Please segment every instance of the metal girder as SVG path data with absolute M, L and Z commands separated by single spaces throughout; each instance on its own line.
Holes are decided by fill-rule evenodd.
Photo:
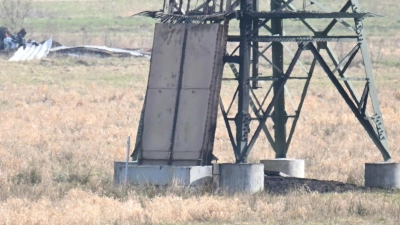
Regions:
M 276 95 L 276 100 L 273 105 L 274 109 L 272 116 L 272 120 L 274 124 L 275 152 L 276 158 L 286 158 L 286 154 L 288 150 L 286 140 L 287 134 L 286 125 L 287 119 L 287 115 L 285 107 L 285 98 L 284 94 L 280 95 L 279 93 L 281 90 L 281 86 L 279 82 L 273 82 L 274 98 Z M 284 75 L 283 69 L 284 63 L 283 47 L 282 43 L 276 42 L 272 42 L 272 71 L 273 77 L 279 79 Z M 283 19 L 278 17 L 274 18 L 271 18 L 271 35 L 282 36 L 283 34 Z M 283 4 L 284 4 L 283 0 L 276 0 L 270 2 L 271 11 L 273 11 L 281 9 Z M 297 59 L 294 58 L 296 63 L 300 54 L 298 55 Z M 255 137 L 259 134 L 255 133 Z M 299 50 L 298 53 L 301 53 Z
M 265 18 L 264 20 L 256 23 L 254 27 L 253 25 L 253 29 L 252 31 L 247 34 L 249 35 L 255 35 L 258 30 L 264 26 L 269 22 L 271 18 Z M 286 8 L 287 8 L 289 4 L 295 0 L 289 0 L 289 1 L 280 6 L 276 9 L 273 11 L 277 13 L 279 12 L 281 12 Z M 254 8 L 256 9 L 254 11 L 258 12 L 258 8 Z M 255 20 L 259 21 L 259 19 L 257 16 Z M 259 0 L 255 0 L 253 1 L 257 1 Z M 258 36 L 257 34 L 256 36 Z
M 225 110 L 224 105 L 222 100 L 221 98 L 219 102 L 222 114 L 223 117 L 228 131 L 233 148 L 234 146 L 234 151 L 236 159 L 238 159 L 240 155 L 237 155 L 236 148 L 236 143 L 234 139 L 233 138 L 232 129 L 229 123 L 229 119 L 235 121 L 235 118 L 228 118 L 228 114 L 232 105 L 233 102 L 237 96 L 237 94 L 238 90 L 237 89 L 228 108 L 228 110 Z M 253 112 L 257 118 L 250 118 L 251 120 L 256 119 L 260 120 L 261 119 L 263 114 L 262 115 L 261 111 L 259 107 L 258 110 L 252 98 L 250 98 L 249 103 L 250 106 Z M 265 124 L 262 127 L 262 129 L 266 135 L 270 143 L 274 143 L 274 140 L 268 129 Z M 234 80 L 238 80 L 239 74 L 234 64 L 232 63 L 227 64 L 229 65 L 235 77 Z M 263 106 L 272 89 L 272 85 L 271 85 L 264 97 L 263 101 L 260 103 L 261 107 Z M 257 97 L 253 95 L 253 99 Z M 271 147 L 274 148 L 274 145 Z M 255 93 L 250 93 L 253 94 Z
M 204 7 L 206 5 L 208 5 L 211 0 L 207 0 L 205 1 L 201 4 L 193 9 L 193 11 L 198 11 Z
M 358 40 L 358 36 L 256 36 L 248 38 L 250 41 L 259 42 L 357 42 Z M 240 36 L 236 35 L 232 35 L 228 36 L 228 41 L 231 42 L 239 42 L 241 38 Z
M 310 43 L 307 48 L 314 54 L 314 56 L 328 76 L 339 92 L 347 104 L 353 112 L 360 123 L 364 128 L 380 151 L 385 161 L 390 161 L 391 157 L 387 149 L 382 140 L 381 133 L 375 131 L 375 130 L 369 121 L 365 117 L 362 110 L 359 110 L 359 108 L 350 97 L 339 81 L 336 77 L 331 71 L 326 63 L 316 48 Z M 381 120 L 381 115 L 376 114 L 374 119 Z
M 300 59 L 298 62 L 302 68 L 307 74 L 306 81 L 304 85 L 299 104 L 298 103 L 297 109 L 294 109 L 296 114 L 292 122 L 292 125 L 289 132 L 287 140 L 287 149 L 289 149 L 298 121 L 300 117 L 301 111 L 303 107 L 304 102 L 307 95 L 307 92 L 315 69 L 316 63 L 316 59 L 314 58 L 309 69 L 309 71 L 307 71 L 305 67 L 301 62 Z M 293 58 L 294 54 L 284 45 L 283 45 L 286 49 L 292 56 Z M 291 100 L 290 97 L 289 95 L 289 99 Z M 318 48 L 319 52 L 320 48 Z
M 358 110 L 364 115 L 366 115 L 366 111 L 367 101 L 369 93 L 369 85 L 368 83 L 370 82 L 367 82 L 364 88 L 360 101 L 357 105 L 358 106 Z
M 350 81 L 351 81 L 350 78 L 348 78 L 345 72 L 345 69 L 343 72 L 343 68 L 338 64 L 340 64 L 339 60 L 335 54 L 334 53 L 330 45 L 328 43 L 326 50 L 330 58 L 335 66 L 335 69 L 332 71 L 338 70 L 340 78 L 339 79 L 339 80 L 343 80 L 347 89 L 352 97 L 352 98 L 354 101 L 358 101 L 359 98 L 356 92 L 354 87 Z M 349 59 L 348 63 L 350 63 L 352 61 Z
M 311 65 L 306 82 L 304 85 L 303 90 L 301 95 L 299 104 L 298 105 L 297 110 L 295 110 L 296 115 L 295 116 L 290 129 L 287 140 L 287 148 L 289 149 L 291 142 L 293 138 L 294 132 L 297 125 L 298 120 L 300 117 L 301 112 L 307 93 L 315 67 L 316 63 L 316 59 L 314 58 Z
M 259 43 L 257 42 L 253 42 L 252 47 L 252 78 L 257 78 L 259 75 L 259 68 L 258 70 L 259 62 L 259 51 L 258 53 Z M 259 0 L 253 0 L 253 9 L 254 11 L 258 11 L 259 9 Z M 253 89 L 257 89 L 258 87 L 258 82 L 256 79 L 252 81 L 251 91 Z M 253 25 L 252 23 L 253 28 L 255 27 L 259 27 L 259 20 L 260 19 L 256 18 L 254 19 L 253 20 Z M 254 33 L 251 34 L 257 36 L 259 35 L 259 33 L 258 29 L 255 29 Z
M 248 155 L 250 152 L 262 129 L 267 137 L 270 143 L 274 143 L 275 141 L 270 133 L 266 127 L 265 123 L 267 119 L 271 117 L 271 113 L 279 97 L 283 95 L 284 88 L 287 80 L 289 79 L 294 67 L 298 60 L 302 51 L 306 48 L 304 44 L 300 44 L 299 48 L 295 54 L 287 70 L 278 80 L 273 83 L 277 83 L 277 91 L 275 91 L 274 95 L 266 110 L 263 112 L 262 108 L 265 103 L 266 99 L 272 90 L 272 84 L 271 86 L 265 95 L 263 101 L 261 102 L 256 101 L 256 105 L 250 98 L 249 104 L 253 110 L 253 111 L 257 118 L 247 118 L 250 120 L 256 120 L 260 122 L 250 141 L 242 150 L 238 152 L 239 148 L 234 148 L 235 158 L 240 162 L 246 162 Z M 221 98 L 220 100 L 220 106 L 222 114 L 224 118 L 225 123 L 227 126 L 228 134 L 230 138 L 232 145 L 235 146 L 233 136 L 231 130 L 232 130 L 229 124 L 229 120 L 234 118 L 227 118 L 227 112 L 224 107 Z M 236 72 L 235 73 L 234 65 L 230 64 L 235 76 L 241 76 Z M 256 96 L 252 93 L 253 96 L 256 100 Z M 274 148 L 274 145 L 271 146 Z
M 243 16 L 240 20 L 240 34 L 242 37 L 240 41 L 239 53 L 240 59 L 239 65 L 238 90 L 238 110 L 235 121 L 236 125 L 236 152 L 240 153 L 247 148 L 248 139 L 248 135 L 250 130 L 249 125 L 250 124 L 249 105 L 250 95 L 249 90 L 250 86 L 249 82 L 250 72 L 250 42 L 247 37 L 246 33 L 250 32 L 252 25 L 252 21 L 249 17 Z M 253 3 L 252 0 L 241 0 L 240 7 L 243 12 L 251 11 Z M 236 158 L 236 162 L 240 163 L 246 161 L 241 157 Z
M 357 30 L 357 34 L 359 35 L 359 39 L 361 42 L 361 52 L 364 62 L 364 67 L 366 76 L 368 79 L 369 90 L 372 104 L 372 107 L 374 111 L 374 115 L 371 116 L 372 121 L 376 127 L 377 134 L 378 136 L 378 140 L 373 140 L 381 152 L 384 159 L 386 161 L 390 160 L 389 148 L 388 145 L 386 131 L 382 117 L 382 114 L 379 105 L 374 79 L 372 72 L 372 67 L 368 45 L 365 35 L 364 27 L 363 23 L 361 19 L 355 19 L 355 26 Z M 353 12 L 360 12 L 360 5 L 358 0 L 351 0 L 352 4 L 352 8 Z
M 225 125 L 227 129 L 229 138 L 234 150 L 235 158 L 239 158 L 239 155 L 237 151 L 236 150 L 236 143 L 234 137 L 232 133 L 232 131 L 231 127 L 229 123 L 228 114 L 224 107 L 223 102 L 221 97 L 220 96 L 219 104 L 223 119 L 224 119 Z
M 249 143 L 247 148 L 242 152 L 241 157 L 241 158 L 246 159 L 252 148 L 261 131 L 262 127 L 265 123 L 267 119 L 270 115 L 274 106 L 275 106 L 277 102 L 279 97 L 281 96 L 284 89 L 285 84 L 292 72 L 294 67 L 296 64 L 302 52 L 305 48 L 306 47 L 303 43 L 299 43 L 299 47 L 288 68 L 286 72 L 277 83 L 276 87 L 277 87 L 275 91 L 274 90 L 274 95 L 264 114 L 262 118 L 259 122 L 259 124 L 253 135 L 253 136 Z M 277 149 L 276 152 L 278 152 Z M 285 142 L 286 144 L 286 139 Z
M 358 52 L 360 48 L 360 44 L 357 44 L 340 62 L 334 64 L 337 64 L 335 68 L 332 72 L 333 73 L 335 73 L 336 71 L 340 71 L 339 72 L 343 78 L 343 75 Z M 342 67 L 343 65 L 343 69 Z
M 376 92 L 371 94 L 371 101 L 373 101 L 373 105 L 374 115 L 377 115 L 371 117 L 364 111 L 366 115 L 365 116 L 368 120 L 372 126 L 375 132 L 381 131 L 382 137 L 382 142 L 387 152 L 389 151 L 388 146 L 386 139 L 386 133 L 383 122 L 376 95 Z M 362 101 L 359 97 L 353 86 L 350 81 L 368 81 L 372 75 L 371 71 L 369 76 L 367 72 L 367 78 L 350 78 L 346 76 L 345 71 L 355 55 L 355 52 L 352 56 L 348 61 L 344 67 L 338 70 L 340 76 L 339 80 L 343 80 L 349 92 L 352 97 L 354 102 L 358 104 Z M 340 68 L 338 59 L 334 53 L 328 42 L 326 48 L 327 52 L 329 56 L 332 60 L 335 66 Z M 345 22 L 340 20 L 337 20 L 346 27 L 350 28 L 355 31 L 355 33 L 359 35 L 359 42 L 362 43 L 364 42 L 364 35 L 351 26 Z M 359 10 L 358 0 L 355 5 L 352 4 L 354 3 L 350 0 L 348 0 L 342 10 L 343 11 L 347 10 L 350 6 L 357 6 Z M 367 52 L 366 57 L 363 56 L 365 66 L 372 64 L 369 57 L 369 52 Z M 323 33 L 328 33 L 335 23 L 336 20 L 334 20 L 330 23 L 331 27 L 328 26 Z M 327 12 L 328 11 L 322 4 L 316 4 L 319 8 Z M 365 67 L 366 72 L 372 70 Z M 363 30 L 363 26 L 360 26 L 362 32 Z M 358 20 L 355 20 L 357 26 Z M 359 43 L 359 48 L 357 51 L 361 48 Z M 372 82 L 373 87 L 375 82 Z M 377 120 L 374 118 L 380 118 Z M 362 21 L 360 21 L 362 25 Z
M 338 18 L 353 18 L 362 19 L 366 17 L 376 17 L 377 15 L 370 13 L 352 12 L 354 13 L 340 12 L 290 12 L 287 11 L 283 12 L 251 12 L 245 13 L 248 15 L 252 17 L 259 18 L 271 18 L 292 19 L 316 19 L 333 18 L 331 19 Z
M 355 31 L 355 29 L 350 25 L 346 22 L 340 18 L 334 18 L 336 19 L 332 20 L 330 24 L 326 27 L 322 33 L 326 35 L 327 35 L 336 24 L 338 22 L 342 23 L 344 25 L 353 31 Z M 347 1 L 345 5 L 344 5 L 340 11 L 341 12 L 346 12 L 351 6 L 351 2 L 349 1 Z M 324 11 L 327 12 L 328 12 L 328 10 L 316 1 L 313 1 L 314 5 L 315 4 Z

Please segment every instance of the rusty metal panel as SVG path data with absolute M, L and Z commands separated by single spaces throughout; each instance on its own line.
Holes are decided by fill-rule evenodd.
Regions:
M 142 143 L 142 156 L 143 160 L 147 159 L 158 160 L 169 160 L 174 123 L 178 84 L 181 65 L 183 46 L 183 41 L 185 30 L 165 24 L 156 24 L 154 36 L 154 40 L 150 70 L 144 115 L 144 121 Z
M 183 47 L 183 42 L 185 31 L 185 29 L 181 29 L 176 26 L 171 26 L 168 24 L 156 24 L 154 38 L 153 46 L 149 80 L 148 82 L 149 88 L 178 88 L 178 83 L 181 63 Z
M 178 115 L 175 134 L 174 147 L 174 159 L 187 159 L 188 155 L 193 155 L 192 157 L 198 158 L 203 148 L 204 137 L 209 107 L 208 107 L 210 99 L 210 90 L 206 89 L 188 89 L 186 90 L 182 90 L 180 94 L 180 100 L 178 110 Z
M 186 45 L 184 62 L 183 69 L 182 88 L 197 88 L 210 89 L 213 77 L 214 76 L 213 71 L 215 68 L 215 59 L 217 46 L 221 40 L 216 39 L 222 25 L 216 24 L 202 24 L 193 29 L 188 30 Z
M 180 93 L 180 99 L 174 143 L 174 147 L 172 156 L 174 160 L 202 159 L 204 154 L 212 153 L 215 126 L 216 120 L 218 98 L 214 96 L 219 96 L 220 88 L 220 82 L 222 75 L 222 69 L 218 69 L 222 61 L 222 54 L 225 48 L 221 48 L 222 44 L 223 30 L 221 25 L 215 24 L 204 24 L 188 30 L 186 43 L 187 43 L 184 55 L 183 75 L 182 80 L 182 89 Z
M 162 151 L 167 152 L 169 151 L 172 135 L 173 126 L 175 110 L 177 90 L 165 89 L 148 89 L 146 96 L 146 100 L 144 118 L 144 122 L 142 142 L 143 154 L 152 158 L 161 158 L 159 157 L 154 157 L 157 155 L 166 155 L 161 153 Z
M 212 152 L 216 121 L 223 63 L 222 59 L 225 48 L 224 27 L 218 24 L 204 24 L 188 29 L 178 25 L 157 24 L 153 46 L 152 58 L 144 115 L 141 163 L 147 165 L 205 165 L 204 158 Z

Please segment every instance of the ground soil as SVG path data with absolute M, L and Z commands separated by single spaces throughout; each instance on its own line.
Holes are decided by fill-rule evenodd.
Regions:
M 357 191 L 368 190 L 365 187 L 359 186 L 353 184 L 345 183 L 334 181 L 328 181 L 313 179 L 297 178 L 291 177 L 269 176 L 265 176 L 264 185 L 265 183 L 265 191 L 274 194 L 286 194 L 293 191 L 300 191 L 311 192 L 326 193 L 333 192 L 340 193 L 348 191 Z

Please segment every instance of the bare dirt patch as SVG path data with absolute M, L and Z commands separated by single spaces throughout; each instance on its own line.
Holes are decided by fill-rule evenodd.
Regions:
M 330 192 L 341 193 L 351 191 L 363 191 L 368 189 L 364 187 L 352 184 L 335 181 L 328 181 L 322 180 L 301 178 L 289 177 L 270 176 L 266 176 L 264 181 L 265 189 L 268 193 L 275 194 L 287 194 L 293 191 L 317 192 L 320 193 L 332 193 Z

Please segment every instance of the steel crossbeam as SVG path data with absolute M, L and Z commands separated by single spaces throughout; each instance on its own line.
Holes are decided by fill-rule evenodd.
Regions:
M 357 42 L 359 37 L 354 35 L 355 36 L 254 36 L 249 38 L 250 41 L 259 42 L 306 42 L 304 41 L 313 42 Z M 231 42 L 240 42 L 241 38 L 241 36 L 237 35 L 230 35 L 232 36 L 228 36 L 228 41 Z
M 384 142 L 382 142 L 382 138 L 380 133 L 374 132 L 373 126 L 365 118 L 365 110 L 359 107 L 355 104 L 340 83 L 336 76 L 330 71 L 329 67 L 321 56 L 316 48 L 311 44 L 309 47 L 316 59 L 333 83 L 345 101 L 353 112 L 360 123 L 365 129 L 373 141 L 380 151 L 385 161 L 390 160 L 391 157 L 384 145 Z M 375 114 L 377 117 L 382 117 L 376 114 Z
M 377 15 L 369 13 L 365 13 L 355 12 L 351 13 L 343 12 L 248 12 L 246 14 L 252 17 L 259 18 L 271 18 L 292 19 L 316 19 L 333 18 L 331 19 L 340 18 L 345 18 L 362 19 L 366 17 L 376 17 Z

